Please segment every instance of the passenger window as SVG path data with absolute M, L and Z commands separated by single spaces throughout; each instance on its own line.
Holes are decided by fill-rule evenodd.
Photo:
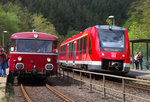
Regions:
M 80 54 L 82 54 L 82 45 L 83 39 L 84 38 L 80 39 Z
M 83 54 L 87 53 L 86 52 L 87 39 L 87 35 L 85 38 L 84 36 L 84 40 L 83 49 Z
M 61 51 L 60 56 L 65 56 L 66 54 L 66 45 L 65 45 L 61 47 Z
M 71 50 L 70 51 L 71 47 L 70 44 L 71 46 L 71 42 L 69 45 L 69 56 L 70 58 L 70 54 Z
M 69 57 L 73 56 L 72 55 L 72 43 L 70 43 L 69 46 Z
M 72 46 L 71 53 L 71 57 L 73 57 L 73 43 L 72 41 Z
M 91 41 L 91 37 L 89 35 L 89 54 L 92 54 L 92 50 Z
M 77 43 L 77 54 L 79 54 L 79 47 L 80 49 L 79 42 L 81 40 L 78 40 Z

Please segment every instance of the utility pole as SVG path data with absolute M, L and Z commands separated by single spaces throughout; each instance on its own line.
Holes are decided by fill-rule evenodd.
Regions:
M 2 41 L 3 47 L 4 49 L 4 33 L 7 33 L 7 31 L 3 31 L 2 34 L 2 39 L 3 43 Z
M 108 18 L 112 20 L 112 25 L 115 26 L 115 20 L 114 16 L 109 16 Z

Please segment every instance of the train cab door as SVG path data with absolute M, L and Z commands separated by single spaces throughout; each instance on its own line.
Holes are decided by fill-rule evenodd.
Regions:
M 66 63 L 68 63 L 69 51 L 69 44 L 67 44 L 67 52 Z
M 76 49 L 76 41 L 74 41 L 74 45 L 73 48 L 74 46 L 73 51 L 73 65 L 75 65 L 75 61 Z

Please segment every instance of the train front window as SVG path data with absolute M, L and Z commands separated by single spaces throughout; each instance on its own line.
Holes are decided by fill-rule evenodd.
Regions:
M 35 52 L 35 40 L 29 39 L 19 39 L 18 42 L 18 51 L 21 52 Z
M 124 52 L 125 48 L 125 31 L 123 30 L 114 30 L 102 29 L 98 29 L 98 31 L 100 42 L 101 50 L 104 51 L 120 52 Z
M 36 43 L 36 52 L 52 52 L 52 41 L 50 40 L 37 40 Z

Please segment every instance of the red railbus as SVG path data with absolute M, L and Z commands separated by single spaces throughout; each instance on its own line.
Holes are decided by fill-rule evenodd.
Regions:
M 68 66 L 72 68 L 77 68 L 85 70 L 94 71 L 98 71 L 117 72 L 122 72 L 124 73 L 129 72 L 130 68 L 130 51 L 129 42 L 128 33 L 127 29 L 115 26 L 103 25 L 98 25 L 91 27 L 76 35 L 72 37 L 61 43 L 60 47 L 59 58 L 59 65 L 62 66 Z
M 36 32 L 24 32 L 20 33 L 16 33 L 11 36 L 10 43 L 11 47 L 10 48 L 10 65 L 9 70 L 11 74 L 16 75 L 24 75 L 28 74 L 49 76 L 49 75 L 57 72 L 57 53 L 58 39 L 56 36 L 48 34 Z

